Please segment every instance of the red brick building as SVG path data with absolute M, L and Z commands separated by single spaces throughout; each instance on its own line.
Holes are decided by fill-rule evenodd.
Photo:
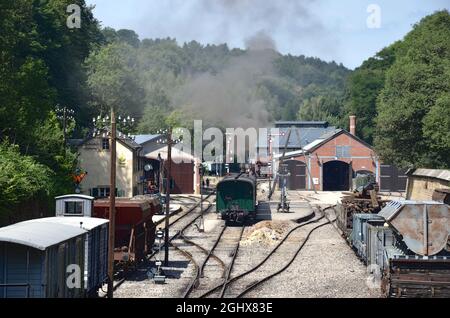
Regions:
M 276 122 L 276 128 L 280 130 L 282 136 L 280 140 L 281 145 L 288 144 L 284 160 L 284 165 L 289 175 L 287 179 L 287 187 L 291 190 L 310 190 L 337 191 L 346 191 L 353 188 L 353 180 L 357 174 L 372 174 L 379 183 L 380 181 L 380 163 L 372 147 L 355 135 L 356 125 L 356 119 L 351 117 L 350 127 L 352 133 L 345 130 L 330 126 L 325 122 Z M 283 149 L 279 149 L 279 154 L 275 156 L 274 166 L 276 170 Z M 287 144 L 286 136 L 292 127 L 291 138 Z
M 288 188 L 292 190 L 312 190 L 314 185 L 316 190 L 331 191 L 342 191 L 352 189 L 352 181 L 356 174 L 362 174 L 372 173 L 379 181 L 379 162 L 375 153 L 372 147 L 357 137 L 342 129 L 336 129 L 329 132 L 305 146 L 300 150 L 293 151 L 286 153 L 284 164 L 290 174 L 288 178 Z M 311 173 L 311 177 L 309 177 L 307 164 Z

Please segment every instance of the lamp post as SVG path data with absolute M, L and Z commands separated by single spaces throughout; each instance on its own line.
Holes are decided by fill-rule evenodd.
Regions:
M 107 294 L 108 298 L 113 298 L 114 268 L 115 229 L 115 217 L 116 209 L 115 211 L 116 189 L 116 151 L 117 129 L 116 114 L 113 106 L 111 109 L 111 119 L 109 116 L 103 117 L 99 116 L 93 119 L 93 123 L 95 127 L 93 137 L 102 136 L 105 138 L 109 137 L 110 141 L 110 198 L 109 219 L 108 264 L 108 283 Z M 128 121 L 134 123 L 134 118 L 132 122 L 129 116 L 129 120 L 125 119 L 121 124 L 125 126 L 129 125 Z M 105 131 L 110 118 L 111 128 L 109 133 Z M 120 137 L 131 137 L 130 135 L 126 136 L 119 132 Z M 118 119 L 121 119 L 120 115 Z
M 157 143 L 160 144 L 164 144 L 168 146 L 167 165 L 166 172 L 166 191 L 165 196 L 166 194 L 165 205 L 166 205 L 165 212 L 165 233 L 164 237 L 165 241 L 165 256 L 164 265 L 168 267 L 169 261 L 169 233 L 170 201 L 170 194 L 171 190 L 170 186 L 171 180 L 172 151 L 172 146 L 180 142 L 180 140 L 172 140 L 172 129 L 170 126 L 169 128 L 158 132 L 161 136 Z
M 64 157 L 66 153 L 67 139 L 67 121 L 75 119 L 73 118 L 74 114 L 75 114 L 74 110 L 70 109 L 65 106 L 61 108 L 59 104 L 57 104 L 55 110 L 57 118 L 62 121 L 63 130 L 64 148 Z

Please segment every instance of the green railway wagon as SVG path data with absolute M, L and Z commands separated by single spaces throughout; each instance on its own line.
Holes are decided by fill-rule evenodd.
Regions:
M 257 205 L 256 196 L 256 177 L 250 176 L 246 174 L 234 174 L 226 177 L 218 183 L 216 195 L 216 211 L 221 214 L 222 218 L 228 222 L 233 223 L 243 223 L 249 218 L 255 217 Z

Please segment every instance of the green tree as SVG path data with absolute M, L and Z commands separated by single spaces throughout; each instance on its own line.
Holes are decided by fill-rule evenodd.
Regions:
M 142 134 L 155 134 L 158 130 L 167 128 L 166 121 L 167 116 L 167 112 L 158 107 L 150 106 L 145 109 L 143 117 L 140 121 L 138 125 L 138 132 Z
M 430 149 L 433 151 L 428 155 L 435 155 L 432 161 L 438 162 L 438 167 L 449 168 L 450 166 L 450 93 L 445 93 L 437 99 L 435 105 L 433 105 L 423 120 L 423 127 L 424 137 L 430 141 Z
M 144 91 L 141 85 L 138 74 L 139 74 L 135 48 L 125 43 L 116 42 L 107 45 L 98 50 L 93 52 L 86 61 L 86 66 L 88 77 L 88 84 L 95 99 L 94 103 L 102 110 L 107 113 L 111 107 L 125 114 L 130 114 L 134 116 L 140 117 L 144 96 Z
M 47 166 L 37 163 L 32 157 L 21 155 L 18 146 L 4 142 L 0 144 L 0 195 L 2 199 L 0 201 L 0 224 L 5 225 L 9 223 L 8 219 L 15 212 L 18 205 L 24 201 L 44 199 L 52 193 L 53 177 L 53 173 Z
M 376 130 L 375 146 L 384 161 L 393 163 L 402 167 L 413 166 L 420 166 L 432 168 L 439 167 L 449 167 L 448 147 L 445 143 L 447 127 L 434 124 L 437 111 L 448 109 L 440 116 L 448 116 L 449 110 L 446 95 L 450 90 L 450 14 L 446 11 L 441 11 L 423 19 L 405 38 L 398 52 L 394 63 L 386 74 L 386 84 L 379 97 L 377 105 L 378 114 Z
M 382 50 L 372 57 L 367 60 L 349 76 L 347 83 L 345 107 L 345 123 L 344 127 L 349 128 L 349 123 L 347 119 L 349 115 L 355 115 L 357 118 L 357 135 L 371 145 L 373 142 L 375 127 L 375 120 L 378 114 L 376 105 L 378 96 L 384 87 L 386 72 L 392 65 L 395 61 L 395 55 L 401 44 L 400 42 L 397 42 Z

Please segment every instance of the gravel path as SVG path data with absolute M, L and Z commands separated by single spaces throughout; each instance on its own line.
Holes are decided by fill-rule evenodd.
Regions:
M 297 297 L 308 298 L 320 297 L 325 298 L 359 298 L 380 297 L 379 290 L 371 290 L 366 283 L 367 275 L 365 266 L 358 260 L 353 252 L 330 224 L 315 231 L 295 260 L 287 270 L 246 295 L 246 297 L 279 298 L 293 298 Z M 307 234 L 308 230 L 318 225 L 307 225 L 294 235 L 283 249 L 283 255 L 277 254 L 277 260 L 281 263 L 276 267 L 274 263 L 271 270 L 268 266 L 262 267 L 252 279 L 246 277 L 246 283 L 259 279 L 273 272 L 282 267 L 281 262 L 286 261 L 294 254 L 297 247 Z M 255 246 L 246 252 L 247 256 L 264 251 L 259 249 L 255 251 Z
M 114 293 L 114 297 L 119 298 L 174 298 L 178 297 L 189 283 L 191 279 L 193 271 L 193 266 L 187 262 L 184 256 L 180 253 L 172 249 L 171 248 L 170 255 L 171 260 L 168 268 L 165 268 L 165 271 L 168 276 L 166 280 L 166 284 L 155 284 L 152 280 L 147 278 L 147 272 L 149 268 L 154 267 L 154 263 L 152 261 L 149 267 L 145 267 L 139 270 L 124 282 Z

